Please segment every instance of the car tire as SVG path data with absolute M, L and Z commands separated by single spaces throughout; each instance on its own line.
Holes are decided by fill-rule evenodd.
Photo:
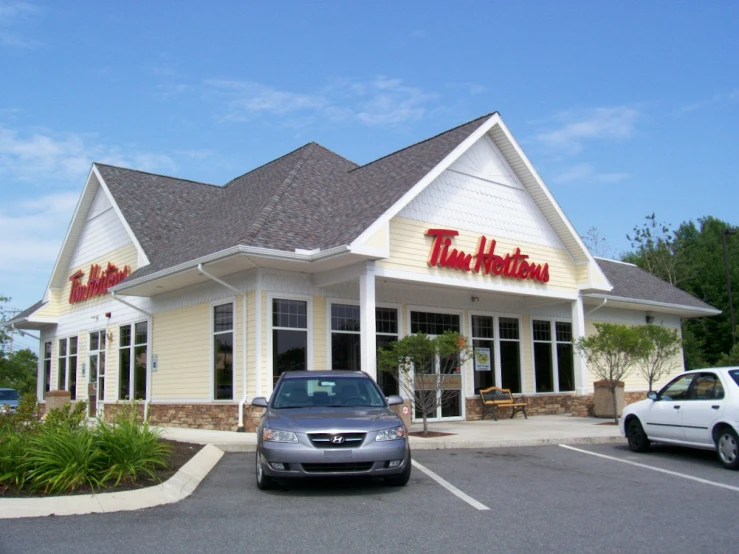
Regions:
M 260 453 L 257 450 L 256 457 L 256 481 L 258 489 L 264 491 L 271 490 L 275 488 L 276 484 L 275 480 L 265 474 L 262 465 Z
M 385 484 L 390 486 L 399 487 L 405 486 L 408 482 L 410 478 L 411 474 L 411 457 L 409 453 L 405 462 L 405 467 L 403 471 L 399 474 L 386 477 L 384 479 Z
M 629 448 L 635 452 L 646 452 L 649 448 L 650 442 L 638 418 L 634 417 L 627 422 L 626 432 Z
M 724 427 L 719 430 L 716 445 L 718 458 L 722 465 L 728 469 L 739 469 L 739 438 L 734 430 L 729 427 Z

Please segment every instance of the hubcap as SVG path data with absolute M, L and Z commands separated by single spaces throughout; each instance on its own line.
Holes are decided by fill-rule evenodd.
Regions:
M 256 469 L 257 475 L 257 479 L 260 483 L 262 480 L 263 474 L 263 470 L 260 461 L 260 457 L 258 452 L 257 451 Z
M 736 441 L 732 435 L 727 433 L 720 436 L 718 448 L 719 454 L 724 462 L 728 463 L 732 463 L 736 460 L 737 454 L 737 445 Z

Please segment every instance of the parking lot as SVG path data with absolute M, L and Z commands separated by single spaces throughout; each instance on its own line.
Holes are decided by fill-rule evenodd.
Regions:
M 258 491 L 254 482 L 254 454 L 226 454 L 191 497 L 177 504 L 134 512 L 0 521 L 0 551 L 4 554 L 28 553 L 141 552 L 293 552 L 316 551 L 368 552 L 394 550 L 417 552 L 647 552 L 735 552 L 739 534 L 734 507 L 739 499 L 739 473 L 722 469 L 712 453 L 657 446 L 650 454 L 634 455 L 623 443 L 570 447 L 558 446 L 472 450 L 430 450 L 414 452 L 415 461 L 428 471 L 415 467 L 408 487 L 388 489 L 380 481 L 326 480 L 297 483 L 289 489 L 265 493 Z

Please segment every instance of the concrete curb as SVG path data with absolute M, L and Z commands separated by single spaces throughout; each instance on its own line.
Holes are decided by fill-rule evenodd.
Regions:
M 137 510 L 177 502 L 189 496 L 212 469 L 224 454 L 223 450 L 212 445 L 206 445 L 173 476 L 163 483 L 145 489 L 89 495 L 71 496 L 61 496 L 45 498 L 14 498 L 0 499 L 0 519 L 8 519 L 34 517 L 76 515 Z

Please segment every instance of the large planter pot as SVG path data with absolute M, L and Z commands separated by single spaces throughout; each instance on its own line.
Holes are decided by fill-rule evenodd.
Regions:
M 603 380 L 594 382 L 594 413 L 595 417 L 614 418 L 613 407 L 613 401 L 608 381 Z M 624 406 L 624 382 L 620 381 L 616 383 L 616 402 L 617 416 L 620 417 Z

